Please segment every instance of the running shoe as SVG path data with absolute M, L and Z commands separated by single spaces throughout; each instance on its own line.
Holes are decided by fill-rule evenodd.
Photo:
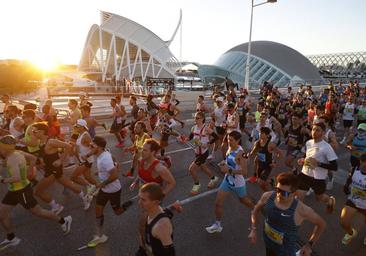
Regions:
M 97 189 L 95 185 L 91 184 L 92 185 L 87 185 L 86 191 L 87 189 L 87 194 L 92 195 L 93 195 L 96 189 Z
M 327 191 L 328 189 L 328 191 L 333 189 L 334 179 L 334 178 L 331 179 L 327 178 L 326 189 Z
M 108 130 L 108 127 L 106 123 L 103 123 L 102 126 L 105 130 Z
M 64 235 L 66 235 L 70 233 L 71 228 L 72 218 L 71 216 L 68 216 L 64 218 L 65 223 L 64 224 L 63 223 L 61 227 L 64 233 Z
M 342 240 L 342 244 L 347 245 L 351 243 L 349 242 L 351 242 L 353 238 L 357 236 L 357 232 L 356 230 L 352 228 L 352 233 L 353 231 L 352 235 L 351 235 L 347 233 L 344 236 Z
M 336 199 L 332 196 L 330 196 L 330 203 L 328 203 L 327 207 L 327 211 L 328 213 L 332 213 L 334 210 L 336 202 Z
M 97 246 L 98 244 L 105 243 L 108 239 L 108 237 L 106 235 L 102 234 L 101 236 L 95 235 L 94 235 L 93 239 L 89 242 L 88 242 L 87 246 L 92 248 Z
M 90 208 L 93 197 L 92 195 L 87 194 L 82 198 L 84 206 L 84 210 L 88 210 Z
M 216 176 L 215 175 L 214 179 L 210 179 L 210 180 L 207 186 L 209 189 L 212 189 L 216 187 L 219 180 L 220 179 Z
M 250 176 L 252 177 L 248 178 L 248 182 L 252 183 L 256 183 L 257 181 L 257 177 L 255 176 Z
M 310 196 L 314 191 L 312 188 L 308 188 L 310 189 L 306 192 L 306 196 Z
M 58 204 L 57 205 L 56 207 L 52 207 L 51 211 L 57 215 L 58 215 L 63 211 L 64 207 L 62 205 Z
M 123 148 L 124 147 L 124 143 L 122 142 L 119 143 L 114 146 L 118 148 Z
M 213 160 L 213 153 L 211 153 L 207 158 L 207 160 Z
M 190 193 L 192 195 L 197 195 L 199 192 L 200 188 L 200 184 L 194 184 Z
M 222 232 L 223 228 L 221 225 L 215 222 L 214 224 L 209 227 L 206 227 L 206 231 L 211 234 L 214 233 L 218 233 Z
M 9 247 L 14 247 L 18 245 L 21 241 L 22 240 L 17 237 L 15 237 L 11 240 L 6 239 L 0 243 L 0 251 L 3 250 L 4 250 Z

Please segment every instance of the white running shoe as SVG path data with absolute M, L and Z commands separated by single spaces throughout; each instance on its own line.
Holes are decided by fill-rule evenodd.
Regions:
M 343 139 L 339 142 L 341 145 L 345 143 L 346 139 L 344 136 Z
M 105 243 L 108 239 L 108 237 L 106 235 L 102 234 L 101 236 L 95 235 L 94 235 L 93 239 L 89 242 L 88 242 L 87 246 L 92 248 L 97 246 L 98 244 Z
M 65 223 L 61 225 L 62 231 L 63 229 L 64 235 L 65 235 L 69 234 L 71 229 L 72 217 L 70 216 L 66 216 L 68 217 L 64 217 L 64 219 Z
M 207 158 L 207 160 L 213 160 L 214 157 L 212 152 Z
M 211 234 L 214 233 L 218 233 L 222 232 L 223 228 L 221 225 L 215 222 L 214 224 L 209 227 L 206 227 L 206 231 Z
M 309 196 L 314 192 L 312 188 L 311 188 L 306 192 L 306 196 Z
M 88 210 L 90 207 L 93 197 L 92 195 L 87 194 L 82 198 L 84 206 L 84 210 Z
M 13 247 L 17 246 L 21 241 L 22 240 L 17 237 L 15 237 L 11 240 L 6 239 L 0 243 L 0 251 L 5 250 L 7 248 L 12 246 Z
M 89 185 L 88 184 L 86 188 L 87 194 L 93 194 L 96 189 L 96 186 L 92 184 Z
M 219 178 L 216 176 L 215 175 L 214 179 L 210 179 L 210 180 L 207 186 L 209 189 L 214 189 L 212 188 L 216 187 L 217 183 L 219 182 Z
M 51 211 L 57 215 L 58 215 L 63 211 L 64 207 L 62 205 L 58 204 L 57 205 L 56 207 L 52 207 Z

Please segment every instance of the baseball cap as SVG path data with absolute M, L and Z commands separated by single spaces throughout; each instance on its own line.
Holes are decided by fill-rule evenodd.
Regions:
M 87 122 L 83 119 L 78 119 L 75 125 L 75 126 L 84 127 L 87 131 L 88 129 Z
M 358 129 L 361 130 L 366 131 L 366 123 L 362 123 L 358 125 Z
M 10 135 L 6 135 L 0 138 L 0 147 L 11 149 L 15 148 L 17 141 L 14 136 Z

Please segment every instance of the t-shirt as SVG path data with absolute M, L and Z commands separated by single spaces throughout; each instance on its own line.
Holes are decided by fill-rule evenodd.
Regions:
M 109 178 L 110 174 L 110 173 L 115 167 L 112 157 L 112 156 L 109 152 L 105 151 L 97 157 L 97 162 L 98 176 L 101 182 L 103 182 Z M 121 184 L 118 178 L 116 180 L 102 188 L 102 191 L 108 193 L 113 193 L 119 191 L 121 188 Z
M 305 146 L 306 150 L 306 158 L 310 157 L 315 159 L 319 163 L 323 163 L 328 164 L 329 162 L 337 159 L 337 156 L 334 151 L 332 147 L 328 143 L 323 140 L 317 143 L 315 143 L 313 139 L 307 141 Z M 313 169 L 308 165 L 305 160 L 305 162 L 302 169 L 302 173 L 303 173 L 308 176 L 321 180 L 325 180 L 327 176 L 328 170 L 318 166 Z
M 347 102 L 345 105 L 343 112 L 343 120 L 354 120 L 355 105 L 353 103 L 351 104 Z

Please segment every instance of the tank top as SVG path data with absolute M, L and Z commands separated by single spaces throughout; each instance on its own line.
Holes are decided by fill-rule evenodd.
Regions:
M 202 125 L 204 126 L 202 128 L 198 128 L 196 124 L 192 129 L 193 139 L 193 144 L 195 147 L 194 149 L 196 154 L 201 155 L 205 153 L 208 149 L 209 137 L 207 133 L 206 135 L 206 125 Z
M 21 119 L 18 117 L 15 118 L 10 120 L 9 129 L 10 134 L 16 138 L 20 138 L 23 134 L 24 133 L 17 130 L 14 128 L 14 124 L 17 119 Z
M 83 156 L 87 156 L 90 152 L 91 151 L 90 148 L 82 144 L 82 140 L 84 136 L 88 134 L 88 131 L 86 131 L 80 135 L 76 141 L 76 145 L 78 146 L 79 152 L 80 157 Z M 94 158 L 93 156 L 89 156 L 86 161 L 92 163 L 94 162 Z M 80 162 L 85 162 L 85 160 L 84 160 L 80 158 L 80 160 L 79 158 Z
M 226 156 L 226 163 L 229 167 L 230 169 L 235 170 L 240 170 L 241 168 L 239 164 L 237 164 L 236 159 L 237 154 L 244 149 L 240 146 L 234 151 L 230 151 L 230 149 L 228 149 Z M 244 175 L 239 174 L 231 175 L 227 173 L 224 178 L 230 186 L 235 187 L 241 187 L 245 185 L 245 180 L 243 176 Z
M 295 214 L 296 208 L 298 204 L 298 200 L 294 199 L 290 207 L 285 210 L 278 208 L 275 204 L 276 193 L 273 192 L 264 207 L 265 224 L 264 227 L 263 236 L 266 247 L 274 251 L 276 255 L 289 256 L 296 256 L 296 246 L 298 227 L 295 222 Z
M 119 116 L 117 116 L 116 115 L 115 120 L 117 124 L 121 124 L 123 120 L 123 118 Z M 113 110 L 116 114 L 120 111 L 120 107 L 116 105 L 113 109 Z
M 350 200 L 356 205 L 356 207 L 363 209 L 366 209 L 366 173 L 362 173 L 360 169 L 357 167 L 354 172 L 352 178 L 351 189 L 351 193 L 348 198 Z
M 366 153 L 366 136 L 360 137 L 359 134 L 356 134 L 353 139 L 352 142 L 352 146 L 356 147 L 356 149 L 351 151 L 351 155 L 354 157 L 358 158 L 364 153 Z
M 258 148 L 257 159 L 258 163 L 260 166 L 269 167 L 272 162 L 272 152 L 271 154 L 268 150 L 268 146 L 271 141 L 270 137 L 264 146 L 261 146 L 260 141 L 258 141 Z
M 225 121 L 224 107 L 220 107 L 222 108 L 215 108 L 214 110 L 215 122 L 215 126 L 218 127 L 222 126 L 222 125 Z
M 8 190 L 11 191 L 17 191 L 25 188 L 30 182 L 27 177 L 27 171 L 26 160 L 24 159 L 24 161 L 20 163 L 16 163 L 19 165 L 20 181 L 11 183 L 8 183 Z M 13 177 L 13 165 L 11 165 L 7 164 L 7 173 L 9 178 Z M 12 153 L 18 155 L 20 155 L 24 158 L 21 154 L 22 153 L 16 152 Z
M 245 102 L 241 107 L 238 103 L 237 106 L 237 113 L 238 113 L 240 118 L 245 118 L 247 111 L 247 109 L 245 107 Z
M 205 104 L 204 103 L 200 104 L 202 103 L 197 103 L 196 106 L 196 112 L 204 112 L 205 108 Z
M 296 129 L 295 130 L 291 124 L 287 133 L 287 145 L 291 148 L 296 149 L 300 149 L 303 142 L 303 136 L 301 133 L 302 126 L 300 126 Z
M 47 172 L 58 172 L 62 171 L 62 165 L 56 167 L 52 164 L 56 161 L 59 160 L 59 153 L 57 152 L 51 154 L 47 154 L 45 151 L 45 146 L 46 146 L 48 142 L 48 138 L 46 142 L 46 143 L 42 145 L 40 145 L 39 157 L 43 159 L 45 166 L 46 167 L 44 167 Z
M 29 133 L 31 131 L 29 131 L 32 127 L 32 125 L 31 125 L 27 126 L 27 127 L 25 131 L 25 135 L 24 138 L 25 142 L 30 142 L 32 138 L 31 137 Z M 39 139 L 38 141 L 38 145 L 36 146 L 27 146 L 28 151 L 29 153 L 33 153 L 39 151 L 40 147 L 39 149 Z
M 149 223 L 146 220 L 145 229 L 145 244 L 148 251 L 148 255 L 158 256 L 160 255 L 164 255 L 164 247 L 159 239 L 155 238 L 152 234 L 153 227 L 154 227 L 157 222 L 163 218 L 168 218 L 170 219 L 169 215 L 164 212 L 159 214 Z M 173 234 L 172 237 L 173 239 Z
M 143 135 L 139 138 L 137 135 L 135 140 L 135 144 L 137 151 L 138 152 L 142 152 L 143 146 L 146 140 L 150 138 L 150 137 L 147 133 L 143 133 Z
M 139 178 L 140 180 L 143 184 L 152 182 L 160 184 L 162 184 L 163 181 L 161 177 L 160 176 L 155 178 L 151 176 L 155 168 L 160 162 L 160 161 L 156 159 L 152 163 L 147 169 L 144 169 L 144 160 L 141 160 L 138 172 Z

